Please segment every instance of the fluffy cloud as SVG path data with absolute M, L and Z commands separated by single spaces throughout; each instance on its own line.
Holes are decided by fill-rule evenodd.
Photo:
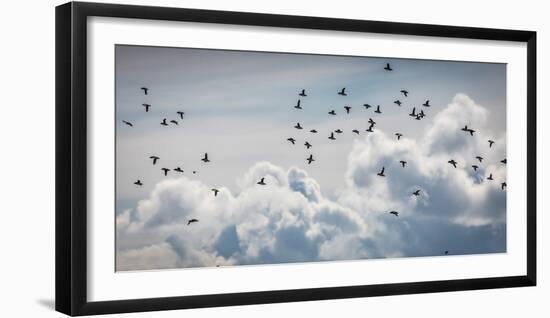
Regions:
M 159 182 L 147 198 L 142 200 L 134 210 L 128 210 L 117 217 L 117 270 L 208 266 L 242 264 L 255 264 L 411 256 L 439 255 L 446 249 L 455 254 L 497 252 L 505 251 L 505 224 L 506 196 L 499 183 L 505 180 L 505 166 L 499 163 L 505 153 L 505 136 L 486 136 L 483 129 L 489 117 L 487 111 L 464 95 L 457 95 L 449 105 L 435 116 L 421 138 L 395 140 L 392 132 L 377 131 L 355 141 L 348 157 L 347 186 L 333 198 L 323 196 L 320 185 L 304 171 L 295 167 L 285 170 L 268 162 L 258 162 L 237 180 L 238 192 L 234 193 L 223 187 L 215 198 L 207 184 L 184 177 Z M 465 125 L 477 130 L 473 137 L 459 130 Z M 456 170 L 446 162 L 452 158 L 458 162 Z M 200 222 L 187 226 L 187 219 L 197 218 Z M 255 184 L 263 176 L 268 185 L 262 186 Z M 375 175 L 384 166 L 386 178 Z M 415 189 L 421 189 L 421 195 L 417 197 L 411 195 Z M 399 217 L 388 214 L 390 210 L 399 211 Z M 403 169 L 398 160 L 406 160 L 408 164 Z M 488 138 L 497 142 L 489 149 Z M 494 181 L 485 180 L 489 173 L 493 174 Z M 480 166 L 477 172 L 472 170 L 472 163 Z M 477 162 L 477 155 L 484 157 L 483 163 Z

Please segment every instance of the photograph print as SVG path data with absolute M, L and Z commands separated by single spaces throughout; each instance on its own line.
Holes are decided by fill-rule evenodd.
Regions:
M 394 58 L 379 56 L 348 56 L 123 45 L 115 45 L 115 97 L 116 271 L 125 271 L 337 261 L 367 261 L 389 258 L 429 257 L 464 257 L 468 255 L 506 252 L 506 64 Z

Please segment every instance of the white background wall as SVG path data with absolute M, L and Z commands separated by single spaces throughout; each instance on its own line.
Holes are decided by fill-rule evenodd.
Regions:
M 27 0 L 2 3 L 0 36 L 2 41 L 0 52 L 0 256 L 0 317 L 59 317 L 64 316 L 53 311 L 54 283 L 54 7 L 64 1 Z M 547 90 L 550 74 L 548 59 L 550 55 L 550 25 L 545 1 L 493 1 L 465 0 L 452 2 L 392 0 L 366 2 L 349 0 L 327 1 L 270 0 L 266 1 L 241 0 L 143 1 L 110 1 L 118 3 L 147 4 L 195 8 L 394 21 L 533 30 L 538 31 L 538 163 L 549 162 L 549 146 L 546 138 L 550 138 L 550 125 L 545 125 L 549 115 L 550 95 Z M 251 306 L 121 315 L 116 317 L 174 317 L 184 315 L 188 317 L 297 317 L 304 314 L 319 317 L 350 316 L 421 317 L 514 317 L 527 314 L 532 317 L 547 317 L 549 313 L 550 278 L 547 271 L 550 239 L 548 218 L 545 214 L 549 207 L 550 201 L 545 180 L 550 176 L 547 165 L 538 164 L 538 256 L 539 276 L 538 287 L 418 295 L 414 295 L 284 304 Z

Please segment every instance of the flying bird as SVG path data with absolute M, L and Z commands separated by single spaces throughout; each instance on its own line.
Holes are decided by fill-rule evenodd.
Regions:
M 379 114 L 383 113 L 380 111 L 380 105 L 377 105 L 377 108 L 374 112 Z
M 472 137 L 474 135 L 472 134 L 476 131 L 472 129 L 469 129 L 467 125 L 466 125 L 462 128 L 460 129 L 465 132 L 469 132 Z
M 265 179 L 263 176 L 260 181 L 256 183 L 259 185 L 266 185 L 264 178 Z
M 399 106 L 403 105 L 401 104 L 403 103 L 399 100 L 395 100 L 394 103 Z
M 294 127 L 294 128 L 298 129 L 302 129 L 304 128 L 300 125 L 299 121 Z
M 478 170 L 476 169 L 480 168 L 476 165 L 472 165 L 473 170 L 476 171 Z
M 492 140 L 488 140 L 489 145 L 490 149 L 495 142 Z
M 218 196 L 217 195 L 219 191 L 219 190 L 214 188 L 210 190 L 214 192 L 214 196 Z
M 395 136 L 397 136 L 397 140 L 401 140 L 400 139 L 403 135 L 400 133 L 395 133 Z
M 291 137 L 292 138 L 287 138 L 287 141 L 289 141 L 294 145 L 296 140 L 295 139 Z
M 160 159 L 158 156 L 151 155 L 153 156 L 148 157 L 153 160 L 153 165 L 157 163 L 156 162 Z
M 166 126 L 168 126 L 168 124 L 166 120 L 166 118 L 164 118 L 161 123 L 161 125 Z
M 141 180 L 138 179 L 136 182 L 134 182 L 135 185 L 142 186 L 143 185 L 141 181 Z
M 482 162 L 483 158 L 484 157 L 478 156 L 474 157 L 479 160 L 480 164 Z
M 488 178 L 487 176 L 487 180 L 494 180 L 492 174 L 492 172 L 489 176 Z
M 401 164 L 404 169 L 405 165 L 406 167 L 407 161 L 404 161 L 403 160 L 399 161 Z
M 123 120 L 122 121 L 123 123 L 131 127 L 133 127 L 133 124 L 130 122 Z
M 359 134 L 359 130 L 355 129 L 351 131 L 355 133 L 358 134 Z
M 333 131 L 339 134 L 343 133 L 344 132 L 340 129 L 336 129 L 338 130 Z
M 304 147 L 305 145 L 308 150 L 309 148 L 313 146 L 308 142 L 307 141 L 304 143 Z
M 418 113 L 415 119 L 417 120 L 421 120 L 422 118 L 423 117 L 419 114 Z
M 373 129 L 374 125 L 372 122 L 367 130 L 366 128 L 367 133 L 368 132 L 373 132 Z
M 389 214 L 395 215 L 397 218 L 399 214 L 399 212 L 395 211 L 390 211 Z
M 144 93 L 144 95 L 148 95 L 148 90 L 150 90 L 146 87 L 141 87 L 141 91 L 142 89 Z
M 406 90 L 402 90 L 400 91 L 406 98 L 408 95 L 408 91 Z
M 312 154 L 309 154 L 311 155 L 307 158 L 305 159 L 309 162 L 307 163 L 310 164 L 314 161 L 315 161 L 313 158 Z
M 170 172 L 170 169 L 166 168 L 161 168 L 161 170 L 163 170 L 165 176 L 167 176 L 169 170 Z
M 371 118 L 369 118 L 368 123 L 373 125 L 377 123 Z
M 184 112 L 182 111 L 177 111 L 177 113 L 180 117 L 180 119 L 183 119 Z
M 331 115 L 336 115 L 335 110 L 332 110 L 327 113 Z
M 331 132 L 330 137 L 329 135 L 328 139 L 335 140 L 334 133 L 335 132 Z
M 297 109 L 302 109 L 301 105 L 301 101 L 299 100 L 298 100 L 296 105 L 293 107 Z
M 350 106 L 344 106 L 345 109 L 347 114 L 349 114 L 352 107 Z
M 384 170 L 385 172 L 385 167 L 382 167 L 382 170 L 378 173 L 377 174 L 378 176 L 385 177 Z
M 363 106 L 367 109 L 373 107 L 369 104 L 363 104 Z
M 409 116 L 414 117 L 416 117 L 417 116 L 415 107 L 413 107 L 412 111 L 409 115 Z
M 312 133 L 317 133 L 317 130 L 313 129 L 309 131 Z
M 174 170 L 174 171 L 182 173 L 184 172 L 180 167 L 176 167 Z
M 507 159 L 506 158 L 500 161 L 500 162 L 504 164 L 508 163 L 507 162 Z
M 425 100 L 427 101 L 423 104 L 421 105 L 427 107 L 428 107 L 432 106 L 430 104 L 430 100 Z
M 301 94 L 300 92 L 299 96 L 306 97 L 307 96 L 305 92 L 305 89 L 302 89 Z
M 454 168 L 458 167 L 457 166 L 457 162 L 454 160 L 452 159 L 447 162 L 455 167 Z
M 179 125 L 177 121 L 175 120 L 170 120 L 170 122 L 176 124 L 174 125 Z
M 419 116 L 423 118 L 424 117 L 426 116 L 423 110 L 421 110 L 419 114 Z
M 505 189 L 507 186 L 506 182 L 502 182 L 504 183 L 501 183 L 501 189 L 504 190 L 505 190 Z
M 448 255 L 449 253 L 449 252 L 447 249 L 445 252 L 444 250 L 444 255 Z
M 338 92 L 338 95 L 347 96 L 347 94 L 345 92 L 345 87 L 341 89 L 342 90 Z
M 386 67 L 385 65 L 384 70 L 388 71 L 392 71 L 393 70 L 390 65 L 390 63 L 386 63 Z
M 203 158 L 201 160 L 205 163 L 210 162 L 209 158 L 208 160 L 208 155 L 209 154 L 205 153 Z
M 189 224 L 194 223 L 198 222 L 198 219 L 190 219 L 189 221 L 188 219 L 187 225 L 191 225 Z
M 420 191 L 422 190 L 418 189 L 416 190 L 413 192 L 412 191 L 412 195 L 417 196 L 421 195 L 420 194 Z
M 145 111 L 148 112 L 151 105 L 146 103 L 143 103 L 142 106 L 145 107 Z

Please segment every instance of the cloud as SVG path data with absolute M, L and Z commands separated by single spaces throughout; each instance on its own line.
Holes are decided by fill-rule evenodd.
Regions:
M 421 138 L 412 139 L 405 136 L 397 141 L 391 132 L 376 131 L 354 142 L 347 161 L 346 187 L 332 198 L 325 197 L 320 186 L 305 170 L 293 167 L 286 170 L 268 162 L 257 162 L 237 180 L 238 188 L 235 193 L 221 186 L 219 195 L 214 198 L 209 185 L 183 177 L 159 182 L 147 198 L 140 201 L 135 209 L 126 211 L 117 216 L 117 270 L 210 266 L 241 264 L 259 264 L 413 256 L 441 255 L 445 249 L 455 254 L 502 252 L 506 250 L 506 193 L 499 188 L 506 175 L 505 166 L 499 163 L 505 153 L 505 136 L 486 136 L 483 130 L 489 118 L 488 112 L 465 95 L 458 94 L 449 105 L 435 116 Z M 459 130 L 465 125 L 477 130 L 473 137 Z M 452 158 L 458 162 L 456 170 L 446 162 Z M 200 222 L 188 226 L 186 221 L 196 217 Z M 375 175 L 384 166 L 386 178 Z M 265 177 L 266 187 L 256 184 L 261 177 Z M 496 140 L 494 147 L 489 149 L 487 139 Z M 477 163 L 481 167 L 475 173 L 470 165 Z M 493 173 L 494 181 L 484 180 L 489 173 Z M 401 167 L 398 160 L 407 160 L 407 167 Z M 392 210 L 399 211 L 399 217 L 388 214 Z M 417 189 L 421 190 L 421 196 L 410 195 Z M 485 158 L 482 163 L 477 162 L 477 154 Z

